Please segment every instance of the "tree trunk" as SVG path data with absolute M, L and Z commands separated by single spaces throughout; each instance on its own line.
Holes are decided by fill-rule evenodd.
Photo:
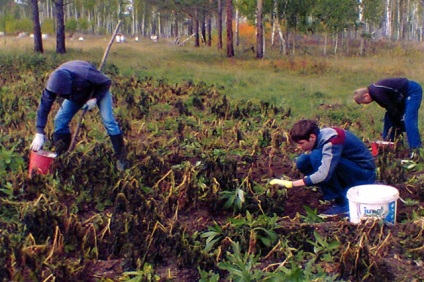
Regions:
M 178 25 L 178 14 L 175 10 L 174 13 L 174 27 L 173 34 L 175 38 L 178 38 L 179 34 Z
M 391 13 L 391 2 L 390 0 L 386 0 L 385 7 L 385 23 L 384 27 L 385 27 L 384 31 L 384 35 L 388 38 L 391 39 L 392 32 Z
M 61 54 L 62 54 L 66 53 L 65 42 L 65 28 L 64 19 L 63 0 L 57 0 L 55 1 L 54 2 L 55 8 L 57 29 L 56 32 L 56 53 Z
M 232 25 L 233 17 L 233 7 L 232 0 L 227 0 L 227 16 L 226 20 L 227 40 L 227 57 L 234 57 L 234 53 L 233 36 L 233 29 Z
M 240 38 L 239 31 L 239 21 L 240 23 L 239 16 L 239 9 L 236 5 L 235 18 L 235 38 L 236 46 L 239 46 L 240 41 L 239 38 Z M 236 4 L 237 4 L 237 0 L 236 0 Z
M 222 31 L 223 33 L 222 20 L 222 15 L 223 11 L 222 2 L 224 0 L 218 0 L 218 4 L 217 19 L 217 26 L 218 34 L 217 43 L 217 47 L 219 50 L 223 48 Z
M 201 19 L 201 28 L 202 40 L 205 45 L 207 40 L 206 37 L 206 24 L 205 11 L 203 11 Z
M 209 11 L 207 18 L 207 46 L 209 46 L 209 48 L 212 44 L 212 21 L 211 16 Z
M 198 16 L 198 12 L 196 9 L 195 13 L 194 24 L 195 43 L 195 47 L 199 47 L 200 46 L 199 33 L 199 23 Z
M 42 38 L 40 22 L 39 17 L 38 0 L 31 0 L 31 4 L 33 21 L 34 42 L 34 52 L 43 53 L 43 49 Z
M 256 58 L 258 59 L 262 59 L 263 57 L 263 50 L 264 42 L 263 37 L 264 39 L 263 32 L 263 25 L 262 14 L 263 4 L 263 0 L 257 0 L 257 5 L 256 24 Z

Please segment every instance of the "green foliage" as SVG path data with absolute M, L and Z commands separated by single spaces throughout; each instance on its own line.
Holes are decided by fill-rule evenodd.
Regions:
M 50 18 L 47 18 L 43 20 L 42 25 L 42 32 L 45 33 L 53 35 L 55 32 L 55 20 Z
M 66 31 L 70 33 L 73 33 L 77 31 L 78 25 L 78 21 L 76 19 L 72 18 L 70 19 L 68 19 L 65 24 L 66 28 Z
M 231 281 L 236 281 L 240 282 L 245 281 L 259 281 L 264 277 L 264 273 L 255 267 L 259 264 L 258 261 L 259 257 L 252 254 L 247 253 L 243 253 L 240 248 L 240 244 L 237 242 L 231 242 L 232 252 L 227 252 L 226 257 L 222 262 L 218 263 L 218 268 L 228 271 L 229 274 L 227 278 Z
M 3 144 L 3 139 L 0 145 L 0 177 L 1 179 L 5 179 L 7 175 L 13 174 L 17 174 L 22 172 L 24 165 L 24 159 L 19 154 L 16 150 L 17 146 L 19 146 L 19 144 L 17 144 L 13 145 L 10 149 L 7 149 Z
M 207 272 L 198 268 L 200 276 L 200 278 L 198 282 L 219 282 L 220 277 L 219 274 L 215 273 L 214 273 L 211 271 Z
M 222 228 L 221 228 L 215 221 L 214 226 L 210 226 L 208 227 L 208 231 L 201 234 L 201 238 L 206 238 L 205 247 L 204 251 L 205 250 L 206 252 L 210 252 L 218 242 L 222 240 L 224 235 Z
M 331 242 L 327 242 L 327 238 L 323 238 L 320 234 L 315 231 L 314 232 L 315 241 L 308 240 L 308 242 L 312 244 L 314 247 L 314 253 L 319 256 L 321 256 L 324 261 L 330 262 L 334 260 L 333 256 L 332 255 L 334 252 L 338 250 L 341 244 L 339 241 L 335 240 Z
M 311 208 L 307 206 L 303 206 L 306 212 L 306 215 L 304 216 L 302 215 L 301 217 L 303 222 L 310 223 L 317 223 L 324 222 L 324 219 L 319 216 L 318 213 L 317 209 L 311 209 Z
M 0 56 L 0 77 L 4 80 L 0 92 L 1 165 L 0 230 L 0 275 L 9 281 L 46 280 L 50 279 L 79 281 L 103 275 L 91 267 L 117 259 L 117 264 L 110 272 L 134 280 L 157 279 L 161 262 L 171 260 L 176 269 L 199 270 L 203 279 L 215 281 L 226 278 L 237 281 L 245 279 L 277 281 L 340 281 L 340 276 L 353 281 L 360 279 L 365 273 L 390 281 L 388 274 L 377 268 L 385 255 L 399 254 L 400 259 L 407 252 L 417 258 L 422 254 L 421 225 L 413 225 L 411 230 L 401 225 L 388 228 L 383 225 L 352 225 L 345 221 L 321 221 L 317 216 L 317 209 L 307 207 L 292 219 L 284 215 L 287 197 L 296 191 L 266 189 L 265 181 L 279 172 L 274 167 L 285 169 L 290 179 L 301 178 L 292 165 L 297 150 L 287 143 L 286 131 L 296 119 L 318 117 L 321 123 L 355 129 L 367 141 L 377 136 L 381 112 L 376 108 L 357 108 L 346 94 L 355 86 L 379 75 L 386 74 L 388 69 L 380 57 L 379 64 L 370 64 L 367 57 L 359 63 L 326 57 L 322 73 L 313 67 L 316 59 L 282 58 L 257 62 L 228 62 L 204 48 L 190 52 L 188 48 L 146 43 L 145 55 L 136 57 L 136 46 L 128 44 L 117 46 L 106 69 L 113 80 L 114 103 L 117 117 L 125 132 L 129 169 L 116 171 L 112 148 L 97 114 L 85 115 L 75 150 L 55 160 L 51 174 L 27 177 L 28 150 L 34 130 L 34 118 L 42 88 L 51 69 L 68 58 L 99 58 L 99 46 L 90 51 L 75 49 L 65 56 L 25 54 L 19 55 L 8 50 Z M 413 191 L 404 208 L 416 203 L 411 197 L 424 197 L 417 158 L 414 169 L 405 169 L 399 159 L 399 152 L 386 152 L 375 158 L 379 169 L 379 181 L 407 186 L 404 191 Z M 424 210 L 414 205 L 412 214 L 401 214 L 403 221 L 420 220 Z M 52 122 L 48 122 L 46 149 L 51 149 Z M 398 230 L 409 230 L 402 240 L 381 240 L 395 237 Z M 415 60 L 407 61 L 416 72 Z M 358 72 L 363 64 L 368 70 Z M 52 114 L 57 111 L 59 105 L 55 104 Z
M 237 187 L 234 191 L 222 191 L 220 192 L 221 196 L 221 199 L 225 200 L 225 203 L 223 207 L 227 209 L 232 208 L 234 212 L 241 211 L 244 203 L 245 201 L 245 191 Z
M 142 270 L 134 271 L 128 271 L 124 272 L 122 276 L 120 277 L 118 281 L 135 282 L 147 282 L 160 281 L 160 277 L 159 276 L 155 274 L 153 267 L 149 264 L 145 264 Z
M 33 24 L 31 20 L 32 19 L 27 18 L 23 18 L 15 22 L 15 26 L 14 28 L 15 32 L 25 32 L 29 34 L 30 33 L 33 31 Z

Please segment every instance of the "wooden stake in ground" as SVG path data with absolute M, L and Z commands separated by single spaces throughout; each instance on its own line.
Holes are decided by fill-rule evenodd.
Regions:
M 111 47 L 113 43 L 118 32 L 119 28 L 121 24 L 121 21 L 119 21 L 112 35 L 108 45 L 105 51 L 102 59 L 98 69 L 100 72 L 104 66 Z M 71 143 L 68 150 L 68 153 L 72 151 L 75 148 L 76 138 L 79 132 L 79 129 L 82 122 L 84 116 L 88 109 L 84 109 L 79 119 L 78 123 L 74 132 L 73 139 L 72 137 Z M 93 96 L 92 92 L 89 99 Z

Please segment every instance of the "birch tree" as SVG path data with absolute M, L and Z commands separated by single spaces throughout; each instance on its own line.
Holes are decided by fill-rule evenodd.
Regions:
M 256 22 L 256 58 L 258 59 L 262 59 L 264 54 L 264 42 L 263 37 L 264 39 L 263 22 L 263 0 L 257 0 Z

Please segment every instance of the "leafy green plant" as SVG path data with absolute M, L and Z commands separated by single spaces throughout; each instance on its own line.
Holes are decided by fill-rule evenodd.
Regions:
M 248 211 L 246 211 L 246 216 L 238 218 L 230 218 L 229 221 L 235 229 L 236 234 L 242 231 L 247 226 L 247 231 L 250 236 L 250 240 L 252 243 L 252 236 L 254 241 L 258 240 L 263 243 L 264 246 L 270 247 L 277 239 L 277 235 L 275 231 L 277 227 L 276 222 L 278 218 L 276 215 L 270 217 L 266 215 L 262 215 L 255 217 Z
M 245 194 L 244 190 L 243 190 L 238 187 L 233 191 L 221 191 L 220 194 L 220 198 L 221 200 L 225 200 L 225 203 L 223 207 L 226 209 L 232 208 L 234 212 L 242 210 L 243 205 L 245 201 Z
M 405 198 L 405 199 L 400 198 L 400 199 L 402 202 L 404 204 L 408 206 L 412 206 L 417 205 L 420 203 L 418 202 L 420 201 L 409 198 Z
M 317 256 L 318 257 L 322 256 L 323 260 L 327 262 L 332 261 L 333 261 L 334 257 L 333 256 L 334 252 L 337 251 L 341 244 L 339 241 L 335 240 L 331 242 L 328 242 L 326 237 L 322 237 L 318 232 L 314 231 L 314 233 L 315 241 L 309 240 L 306 241 L 308 242 L 314 246 L 314 252 Z
M 143 269 L 135 271 L 125 271 L 119 279 L 119 281 L 134 282 L 149 282 L 160 281 L 160 276 L 156 275 L 153 268 L 150 264 L 146 263 L 145 265 L 144 263 Z
M 2 145 L 0 147 L 0 178 L 4 179 L 9 173 L 11 173 L 15 174 L 22 171 L 22 169 L 24 165 L 24 161 L 22 157 L 15 151 L 18 144 L 15 144 L 12 148 L 8 149 Z
M 218 268 L 228 271 L 229 275 L 228 275 L 227 279 L 231 281 L 241 282 L 248 281 L 260 281 L 265 275 L 261 270 L 257 269 L 259 257 L 253 254 L 246 253 L 242 253 L 239 242 L 231 242 L 232 252 L 227 252 L 226 257 L 222 262 L 218 263 Z
M 296 260 L 290 260 L 288 264 L 280 267 L 275 271 L 268 274 L 267 275 L 266 281 L 278 282 L 279 281 L 323 281 L 327 282 L 336 281 L 342 282 L 344 280 L 340 280 L 337 274 L 329 275 L 320 265 L 316 265 L 314 261 L 310 260 L 302 268 Z
M 215 245 L 224 238 L 224 233 L 222 228 L 221 228 L 215 221 L 213 226 L 209 226 L 207 231 L 201 234 L 201 238 L 206 238 L 206 245 L 204 250 L 209 253 Z
M 210 270 L 211 271 L 207 272 L 198 268 L 199 274 L 200 274 L 200 278 L 198 282 L 219 282 L 220 278 L 220 275 Z
M 313 209 L 312 209 L 308 206 L 303 206 L 306 212 L 306 215 L 301 215 L 301 218 L 303 222 L 308 223 L 319 223 L 324 222 L 324 219 L 319 216 L 318 213 L 317 208 Z

